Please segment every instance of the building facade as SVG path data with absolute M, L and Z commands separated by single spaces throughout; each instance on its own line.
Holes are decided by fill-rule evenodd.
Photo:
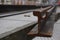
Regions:
M 5 4 L 10 5 L 38 5 L 39 4 L 40 5 L 41 4 L 41 0 L 0 0 L 0 4 L 2 4 L 7 5 Z

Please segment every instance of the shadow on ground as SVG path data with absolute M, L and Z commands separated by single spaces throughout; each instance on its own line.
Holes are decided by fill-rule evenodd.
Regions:
M 33 25 L 20 31 L 14 33 L 1 39 L 0 40 L 31 40 L 35 37 L 33 36 L 28 36 L 27 34 L 36 24 Z

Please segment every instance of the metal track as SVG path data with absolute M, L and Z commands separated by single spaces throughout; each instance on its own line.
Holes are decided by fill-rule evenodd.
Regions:
M 54 28 L 52 37 L 36 37 L 31 40 L 60 40 L 60 20 L 58 21 L 54 24 Z

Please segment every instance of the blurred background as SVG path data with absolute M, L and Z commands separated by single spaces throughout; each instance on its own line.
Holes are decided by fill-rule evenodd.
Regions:
M 54 4 L 58 1 L 59 4 L 60 2 L 59 3 L 60 0 L 0 0 L 0 4 L 5 5 L 39 5 L 43 4 L 44 5 L 48 5 L 53 3 Z

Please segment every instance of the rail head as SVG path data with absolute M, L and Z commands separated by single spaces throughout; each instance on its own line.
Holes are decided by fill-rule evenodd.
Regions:
M 42 8 L 34 10 L 35 11 L 43 12 L 51 8 L 53 6 L 48 6 L 50 7 Z
M 42 8 L 41 8 L 37 10 L 33 11 L 33 15 L 36 16 L 40 16 L 41 13 L 43 13 L 52 7 L 53 6 L 48 6 L 50 7 Z
M 53 6 L 51 9 L 47 10 L 48 13 L 52 11 L 54 8 Z

